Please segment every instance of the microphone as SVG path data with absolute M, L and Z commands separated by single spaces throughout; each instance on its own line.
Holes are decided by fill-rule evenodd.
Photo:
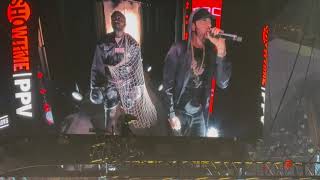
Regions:
M 224 33 L 220 33 L 216 35 L 212 34 L 210 34 L 211 37 L 220 38 L 220 37 L 225 39 L 228 40 L 239 42 L 242 42 L 242 37 L 232 34 Z

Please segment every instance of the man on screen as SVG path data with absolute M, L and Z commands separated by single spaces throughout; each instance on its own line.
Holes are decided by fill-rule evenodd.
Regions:
M 205 136 L 206 130 L 206 124 L 208 117 L 209 102 L 211 86 L 211 78 L 215 77 L 218 87 L 223 89 L 227 87 L 231 76 L 231 63 L 226 60 L 226 46 L 225 39 L 214 37 L 223 30 L 216 28 L 212 28 L 215 18 L 205 9 L 200 8 L 191 14 L 189 24 L 189 36 L 188 41 L 178 42 L 172 45 L 166 57 L 165 62 L 163 76 L 163 81 L 168 118 L 171 128 L 178 131 L 182 136 Z
M 134 128 L 142 129 L 151 127 L 156 119 L 156 111 L 150 99 L 145 86 L 142 61 L 140 47 L 136 40 L 124 31 L 126 24 L 126 17 L 119 11 L 115 11 L 111 16 L 111 20 L 113 29 L 113 33 L 108 33 L 97 46 L 95 53 L 91 70 L 91 87 L 90 100 L 96 104 L 104 103 L 105 115 L 105 127 L 108 133 L 119 134 L 121 127 L 117 126 L 122 123 L 116 121 L 119 119 L 116 114 L 120 103 L 122 112 L 137 118 L 132 124 Z

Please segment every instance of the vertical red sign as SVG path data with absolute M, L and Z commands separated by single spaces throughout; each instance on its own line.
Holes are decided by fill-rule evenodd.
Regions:
M 260 119 L 261 123 L 264 123 L 265 104 L 265 102 L 266 86 L 267 80 L 268 62 L 268 49 L 269 31 L 269 26 L 267 25 L 265 25 L 262 31 L 262 35 L 263 51 L 262 69 L 261 86 L 261 91 L 262 101 L 261 106 L 262 110 L 262 114 Z
M 262 73 L 261 86 L 265 88 L 266 86 L 267 77 L 267 73 L 268 65 L 267 67 L 268 61 L 268 40 L 269 30 L 269 26 L 267 25 L 265 26 L 264 27 L 262 33 L 263 50 L 263 58 Z
M 185 1 L 185 5 L 184 9 L 185 11 L 184 15 L 185 13 L 184 18 L 184 27 L 183 25 L 184 30 L 183 39 L 186 40 L 188 39 L 189 35 L 188 28 L 189 30 L 188 26 L 189 28 L 189 21 L 190 15 L 192 11 L 192 0 L 187 0 Z
M 7 18 L 11 25 L 11 33 L 12 43 L 11 45 L 12 49 L 13 79 L 15 87 L 15 98 L 17 102 L 16 115 L 29 118 L 33 117 L 32 104 L 31 83 L 31 79 L 32 75 L 30 62 L 29 49 L 28 28 L 27 23 L 31 13 L 30 8 L 28 4 L 25 0 L 11 0 L 7 9 Z

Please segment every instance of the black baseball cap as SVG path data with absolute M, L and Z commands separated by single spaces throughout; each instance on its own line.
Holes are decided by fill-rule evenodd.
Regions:
M 207 9 L 202 8 L 197 10 L 196 11 L 193 17 L 192 22 L 194 22 L 201 19 L 210 18 L 211 20 L 211 24 L 214 24 L 215 19 L 215 15 L 214 17 L 213 15 L 209 13 Z

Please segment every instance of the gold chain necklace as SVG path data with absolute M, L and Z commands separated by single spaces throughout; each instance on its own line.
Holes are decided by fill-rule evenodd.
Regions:
M 204 70 L 203 65 L 205 57 L 205 46 L 203 46 L 202 61 L 200 66 L 198 67 L 196 59 L 195 61 L 194 52 L 194 48 L 192 43 L 191 55 L 192 53 L 192 60 L 191 67 L 193 71 L 193 73 L 197 76 L 198 76 L 202 74 Z

